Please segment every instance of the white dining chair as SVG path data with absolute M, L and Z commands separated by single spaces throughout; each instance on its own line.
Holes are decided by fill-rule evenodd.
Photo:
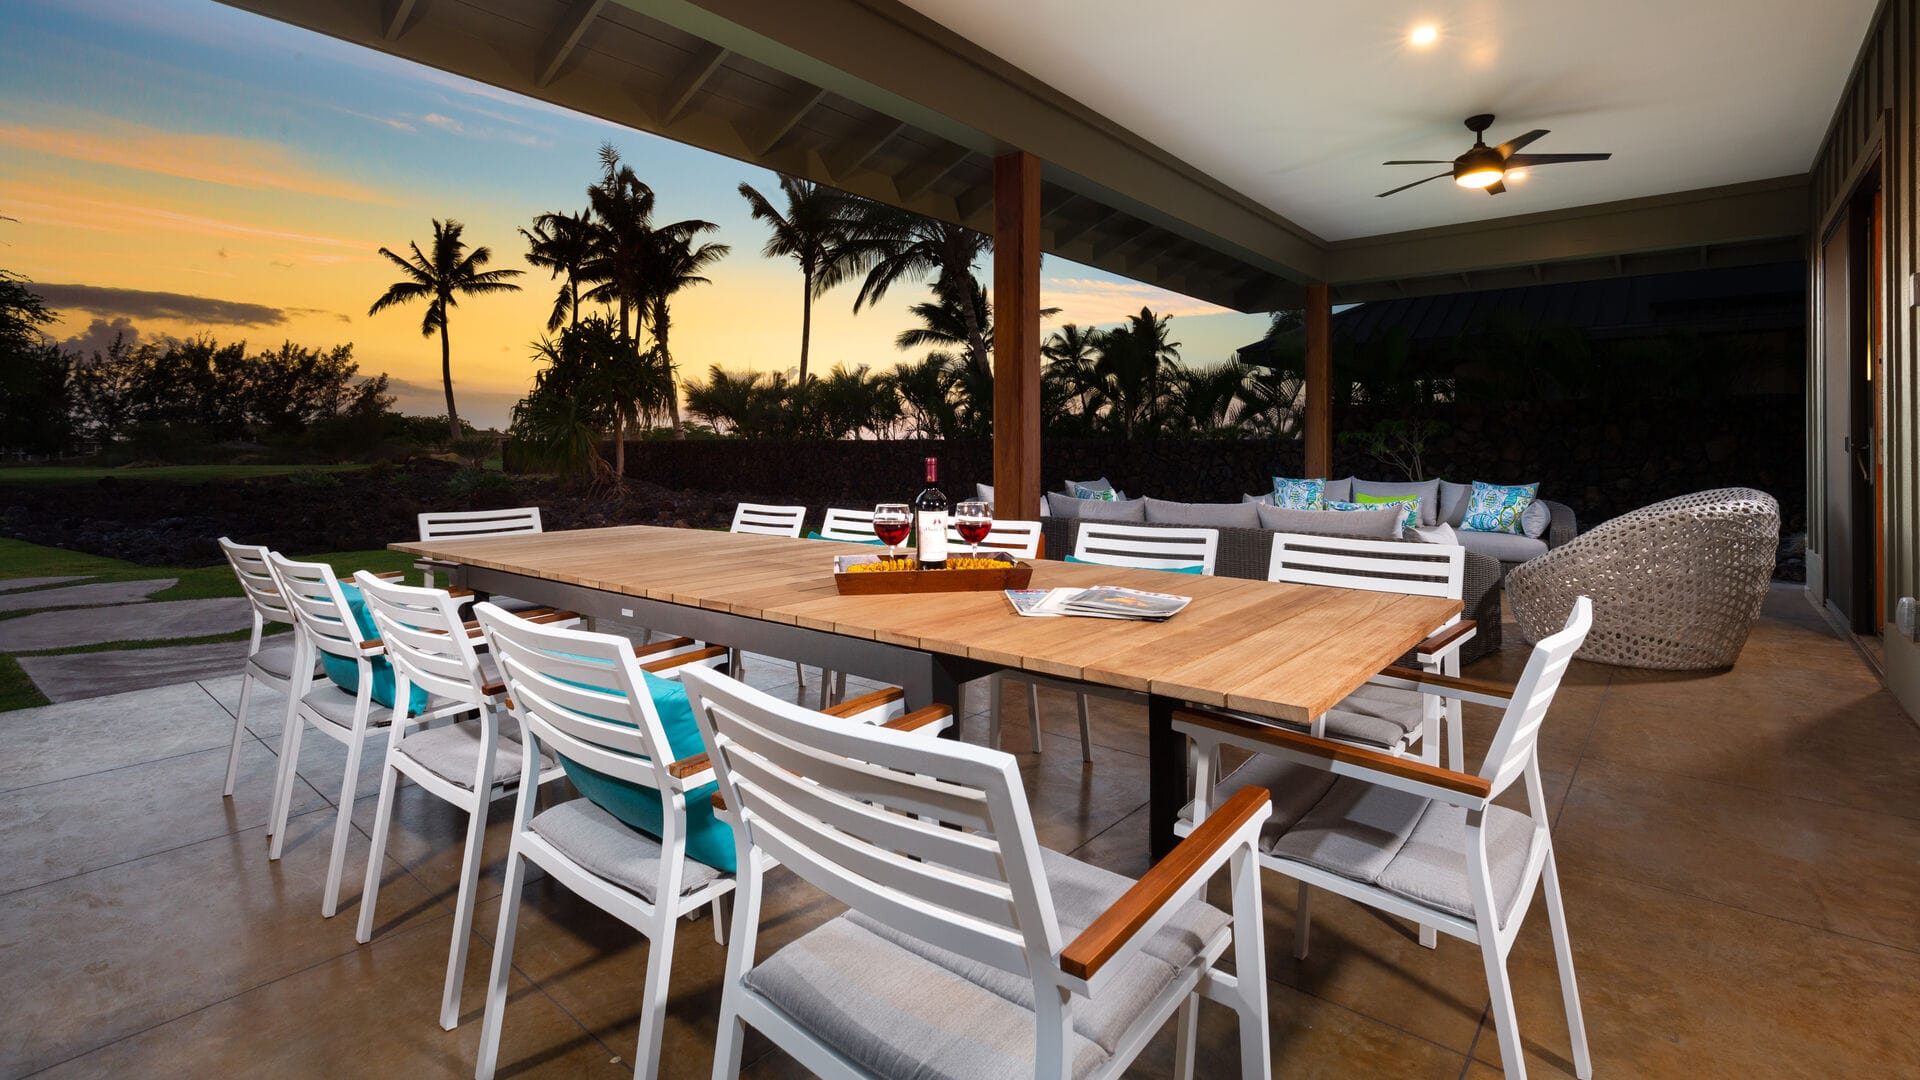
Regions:
M 478 539 L 539 534 L 544 531 L 540 507 L 532 506 L 488 511 L 442 511 L 421 513 L 416 517 L 420 541 Z M 413 566 L 423 572 L 423 585 L 433 588 L 435 571 L 447 573 L 450 584 L 454 564 L 422 557 Z M 544 605 L 508 597 L 489 597 L 496 605 L 517 611 L 536 609 Z
M 243 665 L 241 689 L 228 755 L 223 797 L 230 797 L 234 792 L 242 743 L 246 735 L 246 722 L 257 683 L 281 694 L 289 696 L 295 662 L 299 651 L 297 634 L 266 640 L 266 628 L 276 625 L 293 626 L 295 618 L 277 589 L 267 563 L 268 549 L 263 546 L 244 545 L 222 536 L 218 541 L 248 600 L 251 618 L 251 629 L 246 660 Z
M 330 565 L 296 561 L 269 552 L 268 562 L 276 587 L 296 617 L 299 641 L 282 740 L 271 827 L 270 860 L 280 859 L 293 788 L 298 781 L 298 765 L 303 733 L 308 726 L 345 745 L 347 754 L 335 815 L 335 826 L 322 905 L 323 917 L 335 915 L 362 755 L 368 745 L 391 724 L 393 709 L 376 703 L 372 697 L 376 665 L 386 665 L 382 643 L 371 639 L 357 620 Z M 315 677 L 314 664 L 320 657 L 332 657 L 355 666 L 356 691 L 347 691 L 327 677 Z M 471 703 L 429 696 L 420 718 L 426 720 L 455 715 L 473 709 Z
M 738 534 L 764 535 L 800 538 L 804 530 L 806 507 L 750 503 L 738 503 L 729 531 Z M 736 648 L 732 650 L 731 669 L 736 676 L 744 677 L 744 651 Z M 794 665 L 799 692 L 804 693 L 806 686 L 803 667 L 797 660 Z
M 1415 543 L 1277 533 L 1273 536 L 1268 581 L 1461 600 L 1463 592 L 1465 549 L 1460 545 Z M 1406 690 L 1365 686 L 1305 727 L 1310 734 L 1400 754 L 1417 742 L 1424 761 L 1440 764 L 1441 727 L 1445 727 L 1451 769 L 1464 768 L 1460 703 Z M 1416 660 L 1424 670 L 1453 677 L 1459 674 L 1459 649 L 1477 633 L 1474 621 L 1454 615 L 1415 648 Z
M 678 760 L 646 682 L 645 666 L 626 637 L 535 624 L 484 601 L 474 609 L 498 665 L 525 747 L 502 901 L 484 1012 L 476 1078 L 486 1080 L 495 1074 L 526 866 L 533 863 L 573 893 L 642 933 L 649 941 L 646 976 L 640 987 L 640 1031 L 633 1072 L 637 1080 L 657 1077 L 676 927 L 679 919 L 713 905 L 716 937 L 725 930 L 718 901 L 734 889 L 734 875 L 687 856 L 688 800 L 714 781 L 705 753 Z M 643 797 L 659 799 L 659 836 L 633 828 L 588 796 L 536 811 L 537 755 L 561 757 Z M 697 674 L 687 652 L 668 661 L 684 679 Z M 711 646 L 703 660 L 718 660 L 725 651 Z
M 1217 529 L 1133 525 L 1082 520 L 1079 524 L 1072 560 L 1115 567 L 1183 572 L 1197 568 L 1200 575 L 1212 575 L 1216 564 L 1219 536 Z M 1074 693 L 1084 761 L 1092 762 L 1089 704 L 1089 693 L 1125 701 L 1139 701 L 1138 693 L 1106 688 L 1093 689 L 1082 683 L 1056 679 L 1026 671 L 1006 671 L 1001 676 L 1026 684 L 1032 749 L 1037 754 L 1042 747 L 1042 720 L 1038 689 L 1044 685 Z M 1001 693 L 996 688 L 990 696 L 988 745 L 998 747 L 1002 728 Z M 1170 579 L 1168 588 L 1177 591 L 1177 579 Z
M 824 514 L 820 535 L 820 539 L 871 544 L 876 538 L 873 528 L 873 511 L 838 508 L 827 508 Z
M 976 546 L 983 553 L 1003 552 L 1017 559 L 1031 560 L 1039 557 L 1042 540 L 1041 524 L 1038 520 L 994 519 L 988 536 Z M 1004 670 L 996 670 L 985 679 L 990 715 L 997 715 L 1005 676 Z M 961 537 L 951 519 L 947 528 L 949 551 L 955 553 L 970 551 L 974 547 Z M 1037 753 L 1039 746 L 1036 724 L 1034 748 Z M 997 726 L 996 739 L 991 745 L 997 745 Z
M 440 1016 L 441 1027 L 450 1031 L 458 1025 L 461 991 L 480 873 L 488 804 L 513 793 L 522 779 L 522 748 L 515 726 L 502 724 L 504 685 L 487 669 L 476 633 L 467 627 L 460 614 L 461 601 L 446 591 L 385 582 L 361 570 L 354 577 L 394 672 L 394 702 L 407 703 L 415 686 L 427 692 L 432 700 L 463 703 L 473 709 L 476 718 L 431 728 L 403 707 L 396 709 L 387 746 L 356 935 L 361 944 L 371 940 L 387 841 L 399 782 L 403 778 L 467 814 L 467 825 Z M 535 784 L 545 784 L 564 775 L 557 761 L 543 759 L 534 771 Z M 540 618 L 550 625 L 570 625 L 578 620 L 572 612 L 551 612 Z
M 1592 1072 L 1537 753 L 1537 737 L 1566 670 L 1592 625 L 1592 603 L 1580 596 L 1562 629 L 1537 643 L 1512 688 L 1394 666 L 1374 680 L 1379 685 L 1499 707 L 1504 713 L 1478 772 L 1466 773 L 1308 735 L 1214 710 L 1178 709 L 1173 726 L 1199 747 L 1195 797 L 1175 832 L 1196 832 L 1246 785 L 1286 793 L 1262 840 L 1261 866 L 1298 881 L 1294 957 L 1308 955 L 1311 886 L 1480 945 L 1504 1067 L 1510 1077 L 1525 1078 L 1525 1060 L 1506 963 L 1538 886 L 1544 892 L 1577 1077 L 1588 1080 Z M 1210 764 L 1224 746 L 1253 755 L 1234 772 L 1216 781 Z M 1525 781 L 1526 811 L 1494 804 L 1520 778 Z
M 1243 791 L 1139 883 L 1040 846 L 1014 757 L 996 750 L 855 724 L 788 704 L 716 672 L 701 670 L 683 676 L 734 831 L 739 873 L 713 1072 L 715 1079 L 738 1077 L 747 1026 L 755 1028 L 815 1075 L 833 1078 L 900 1076 L 1013 1076 L 1103 1078 L 1119 1075 L 1169 1019 L 1177 1018 L 1176 1072 L 1191 1077 L 1201 996 L 1237 1011 L 1242 1076 L 1270 1076 L 1267 988 L 1256 839 L 1270 811 L 1266 792 Z M 765 872 L 776 863 L 850 909 L 763 958 L 757 950 Z M 1208 881 L 1226 868 L 1230 912 L 1202 900 Z M 1217 965 L 1231 948 L 1233 973 Z

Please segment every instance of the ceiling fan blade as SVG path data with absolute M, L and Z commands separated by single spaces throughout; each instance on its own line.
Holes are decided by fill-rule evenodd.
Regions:
M 1503 182 L 1498 181 L 1484 189 L 1490 195 L 1496 195 L 1505 192 L 1506 188 Z
M 1570 163 L 1608 160 L 1612 155 L 1608 153 L 1594 154 L 1519 154 L 1508 157 L 1505 163 L 1508 169 L 1559 163 Z
M 1500 144 L 1497 148 L 1502 155 L 1509 157 L 1534 141 L 1548 134 L 1548 129 L 1536 129 L 1523 134 L 1508 142 Z
M 1449 160 L 1395 160 L 1382 163 L 1388 165 L 1435 164 L 1442 164 L 1449 165 L 1453 163 Z
M 1382 198 L 1434 180 L 1452 176 L 1450 171 L 1425 178 L 1382 193 L 1376 196 Z

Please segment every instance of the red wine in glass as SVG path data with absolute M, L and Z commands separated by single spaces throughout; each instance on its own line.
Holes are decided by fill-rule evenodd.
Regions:
M 896 547 L 906 539 L 911 529 L 911 523 L 907 521 L 886 521 L 876 520 L 873 527 L 876 537 L 891 548 Z
M 955 529 L 963 541 L 976 548 L 991 532 L 992 522 L 983 520 L 962 518 L 955 521 Z

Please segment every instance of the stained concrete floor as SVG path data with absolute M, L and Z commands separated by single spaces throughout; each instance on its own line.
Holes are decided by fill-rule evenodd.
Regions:
M 266 695 L 251 718 L 235 798 L 219 797 L 238 679 L 229 677 L 0 715 L 0 1076 L 471 1076 L 510 805 L 494 805 L 461 1027 L 445 1033 L 435 1023 L 462 830 L 457 813 L 413 788 L 402 789 L 372 944 L 353 943 L 378 764 L 364 770 L 340 915 L 325 921 L 317 914 L 343 754 L 326 740 L 308 739 L 283 862 L 267 863 L 263 833 L 281 703 Z M 1654 673 L 1575 663 L 1547 722 L 1541 748 L 1596 1077 L 1920 1076 L 1920 734 L 1849 646 L 1834 637 L 1797 589 L 1777 589 L 1737 668 L 1718 674 Z M 1292 889 L 1270 878 L 1266 890 L 1275 1076 L 1493 1077 L 1500 1066 L 1477 949 L 1452 940 L 1424 951 L 1403 923 L 1326 895 L 1317 900 L 1313 953 L 1291 959 Z M 546 879 L 527 885 L 501 1059 L 501 1075 L 630 1076 L 646 943 Z M 1095 700 L 1095 762 L 1081 765 L 1070 698 L 1046 691 L 1047 751 L 1018 755 L 1043 842 L 1126 874 L 1146 865 L 1144 711 Z M 708 1076 L 724 954 L 704 921 L 684 928 L 677 943 L 662 1073 L 670 1077 Z M 1544 911 L 1537 899 L 1510 960 L 1532 1076 L 1571 1072 Z M 773 949 L 834 914 L 835 906 L 785 874 L 775 874 L 762 949 Z M 1223 1008 L 1203 1009 L 1202 1076 L 1233 1076 L 1233 1021 Z M 790 1077 L 802 1071 L 757 1035 L 748 1045 L 749 1076 Z M 1470 675 L 1510 678 L 1525 659 L 1518 644 L 1469 668 Z M 793 694 L 791 664 L 750 663 L 751 682 Z M 1132 1075 L 1170 1074 L 1171 1032 L 1161 1033 Z M 1485 750 L 1493 714 L 1468 708 L 1469 754 Z M 976 695 L 964 737 L 981 740 L 986 726 Z M 1024 727 L 1008 723 L 1008 750 L 1025 751 Z

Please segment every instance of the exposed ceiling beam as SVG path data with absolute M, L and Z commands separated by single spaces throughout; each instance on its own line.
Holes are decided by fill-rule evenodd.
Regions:
M 556 77 L 565 62 L 575 50 L 587 29 L 605 6 L 607 0 L 575 0 L 554 26 L 543 49 L 534 77 L 534 86 L 545 87 Z
M 970 148 L 963 146 L 950 146 L 936 151 L 898 181 L 897 187 L 900 197 L 904 201 L 913 199 L 925 192 L 970 156 L 972 152 Z
M 416 0 L 382 0 L 380 23 L 381 36 L 388 41 L 397 41 L 407 27 L 408 21 L 412 15 L 416 6 Z
M 962 219 L 970 219 L 978 212 L 991 206 L 993 199 L 992 183 L 986 183 L 967 190 L 955 197 L 956 209 Z
M 1070 226 L 1056 231 L 1056 245 L 1063 247 L 1070 244 L 1091 232 L 1118 221 L 1125 216 L 1125 212 L 1117 209 L 1109 209 L 1088 219 L 1077 226 Z
M 674 80 L 661 102 L 659 124 L 663 127 L 671 126 L 685 111 L 706 83 L 730 55 L 727 49 L 709 44 L 694 56 Z
M 1131 247 L 1150 236 L 1162 232 L 1153 226 L 1143 224 L 1139 230 L 1127 235 L 1109 234 L 1096 238 L 1091 247 L 1092 257 L 1097 260 L 1107 258 Z
M 1049 218 L 1056 216 L 1068 208 L 1086 200 L 1082 195 L 1062 189 L 1054 188 L 1045 193 L 1051 198 L 1043 196 L 1041 215 L 1043 223 Z
M 907 123 L 888 120 L 870 131 L 867 136 L 848 143 L 844 149 L 827 160 L 826 165 L 835 178 L 842 180 L 863 167 L 887 144 L 909 127 Z
M 756 149 L 756 155 L 763 156 L 770 152 L 784 140 L 808 113 L 812 111 L 826 95 L 826 90 L 814 88 L 798 101 L 795 106 L 776 119 L 774 125 L 762 138 Z

